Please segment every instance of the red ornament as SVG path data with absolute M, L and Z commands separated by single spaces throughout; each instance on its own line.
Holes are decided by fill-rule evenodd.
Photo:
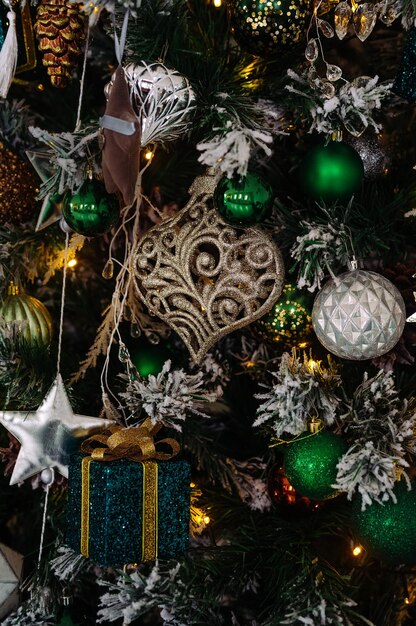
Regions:
M 268 489 L 269 495 L 273 504 L 283 518 L 287 518 L 291 519 L 299 517 L 299 519 L 312 512 L 320 505 L 313 503 L 308 498 L 298 494 L 287 478 L 283 468 L 280 464 L 276 464 L 271 468 L 268 479 Z

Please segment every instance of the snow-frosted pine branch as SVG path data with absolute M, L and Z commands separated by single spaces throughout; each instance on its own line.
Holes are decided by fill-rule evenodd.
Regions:
M 160 373 L 156 376 L 150 375 L 145 379 L 139 379 L 132 382 L 125 377 L 128 381 L 126 392 L 120 394 L 130 411 L 132 419 L 137 419 L 144 415 L 150 417 L 153 423 L 160 422 L 165 425 L 180 431 L 188 414 L 208 417 L 202 410 L 206 404 L 216 401 L 219 397 L 218 388 L 213 391 L 206 391 L 203 371 L 196 374 L 187 374 L 183 369 L 171 371 L 171 361 L 166 361 Z
M 305 430 L 309 419 L 314 416 L 318 416 L 327 425 L 333 424 L 340 400 L 335 393 L 340 384 L 340 379 L 331 362 L 329 368 L 324 368 L 319 365 L 315 367 L 309 367 L 306 357 L 302 360 L 295 355 L 283 353 L 278 371 L 272 375 L 276 380 L 266 393 L 258 394 L 257 398 L 263 401 L 257 411 L 257 417 L 253 426 L 267 425 L 273 432 L 275 436 L 279 437 L 284 433 L 296 436 Z

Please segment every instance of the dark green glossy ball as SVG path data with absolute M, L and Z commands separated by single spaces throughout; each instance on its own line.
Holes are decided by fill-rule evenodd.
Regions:
M 110 231 L 115 225 L 119 218 L 119 208 L 117 199 L 115 195 L 107 193 L 103 184 L 95 179 L 91 180 L 86 180 L 75 194 L 67 193 L 64 198 L 62 208 L 62 213 L 66 223 L 76 232 L 88 237 L 102 235 Z
M 249 173 L 244 177 L 239 179 L 234 177 L 230 179 L 225 176 L 220 180 L 214 193 L 214 204 L 222 218 L 229 223 L 247 226 L 262 222 L 265 218 L 270 210 L 273 202 L 273 192 L 271 187 L 260 175 L 253 173 Z
M 156 376 L 162 369 L 165 362 L 173 357 L 166 346 L 159 344 L 155 345 L 147 342 L 142 341 L 138 347 L 130 350 L 131 354 L 131 359 L 141 377 L 146 377 L 150 375 Z
M 288 49 L 305 39 L 307 25 L 311 12 L 312 3 L 308 0 L 229 0 L 228 5 L 230 10 L 233 33 L 242 48 L 255 55 L 264 56 L 276 54 L 283 49 Z
M 342 142 L 332 141 L 325 145 L 320 145 L 311 150 L 300 166 L 300 179 L 305 193 L 314 199 L 328 203 L 348 200 L 362 183 L 364 172 L 363 162 L 357 152 L 350 146 Z
M 390 500 L 382 504 L 373 503 L 362 512 L 361 507 L 361 498 L 357 497 L 353 503 L 353 530 L 356 538 L 372 556 L 392 565 L 404 564 L 412 565 L 416 564 L 416 483 L 412 483 L 412 490 L 408 491 L 406 482 L 402 480 L 396 484 L 393 491 L 397 499 L 397 504 Z
M 329 431 L 322 430 L 315 434 L 305 432 L 289 444 L 284 459 L 284 470 L 288 480 L 298 493 L 313 500 L 323 500 L 334 495 L 335 491 L 331 485 L 335 483 L 337 474 L 337 465 L 348 447 L 342 438 Z

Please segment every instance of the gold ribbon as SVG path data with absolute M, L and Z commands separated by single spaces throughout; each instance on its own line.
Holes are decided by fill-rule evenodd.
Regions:
M 152 424 L 151 419 L 147 418 L 141 426 L 130 428 L 123 428 L 117 425 L 111 427 L 99 434 L 94 435 L 84 441 L 81 446 L 81 451 L 91 456 L 92 460 L 97 461 L 108 461 L 126 459 L 137 462 L 149 460 L 169 460 L 178 454 L 180 450 L 180 446 L 178 442 L 172 438 L 161 439 L 155 443 L 154 438 L 161 428 L 160 424 Z M 169 452 L 158 451 L 157 448 L 161 445 L 171 449 Z M 97 444 L 101 444 L 100 448 Z
M 143 468 L 142 529 L 142 561 L 152 561 L 157 558 L 158 540 L 158 466 L 155 460 L 168 460 L 177 455 L 180 449 L 178 442 L 170 438 L 162 439 L 155 443 L 154 437 L 162 426 L 153 424 L 148 417 L 140 427 L 127 429 L 119 426 L 113 426 L 98 435 L 94 435 L 83 442 L 81 446 L 81 451 L 90 455 L 82 460 L 82 490 L 81 513 L 81 552 L 84 556 L 89 557 L 89 533 L 90 485 L 90 465 L 92 461 L 105 462 L 124 459 L 142 463 Z M 161 445 L 170 448 L 169 452 L 157 450 Z

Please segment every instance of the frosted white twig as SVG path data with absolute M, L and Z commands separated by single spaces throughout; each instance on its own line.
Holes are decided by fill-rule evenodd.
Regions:
M 98 151 L 90 145 L 96 142 L 99 134 L 98 127 L 88 126 L 76 132 L 51 133 L 43 129 L 36 127 L 29 128 L 34 138 L 46 145 L 42 153 L 28 153 L 32 163 L 44 181 L 41 186 L 38 198 L 43 198 L 48 194 L 61 194 L 67 190 L 76 191 L 84 181 L 87 164 L 95 165 L 90 156 Z M 48 160 L 47 173 L 44 165 Z
M 272 430 L 276 437 L 280 437 L 284 433 L 296 436 L 305 430 L 309 419 L 314 416 L 318 416 L 327 425 L 333 424 L 340 401 L 336 394 L 336 390 L 340 385 L 340 380 L 333 370 L 317 369 L 308 367 L 306 360 L 302 361 L 297 357 L 284 352 L 278 371 L 272 374 L 276 382 L 270 387 L 266 393 L 258 394 L 257 398 L 264 401 L 257 410 L 257 417 L 254 423 L 255 427 L 266 425 Z
M 290 68 L 287 72 L 290 82 L 286 87 L 289 92 L 301 98 L 307 110 L 310 119 L 309 132 L 316 132 L 329 135 L 344 128 L 357 135 L 362 133 L 366 128 L 371 127 L 378 133 L 381 129 L 381 125 L 374 120 L 374 112 L 381 108 L 382 102 L 390 93 L 392 82 L 379 83 L 379 77 L 359 77 L 350 82 L 342 79 L 332 83 L 335 88 L 335 94 L 329 98 L 325 96 L 324 90 L 320 89 L 321 82 L 311 73 L 315 70 L 310 69 L 299 75 Z
M 361 497 L 363 510 L 374 502 L 384 502 L 390 499 L 396 500 L 393 491 L 399 469 L 404 480 L 410 484 L 405 470 L 409 465 L 405 458 L 406 453 L 415 454 L 416 408 L 401 400 L 395 387 L 392 373 L 381 371 L 372 379 L 365 374 L 363 383 L 356 389 L 348 412 L 343 416 L 345 432 L 353 438 L 353 444 L 339 462 L 335 488 L 347 493 L 349 500 L 357 492 Z
M 58 556 L 51 560 L 50 565 L 53 572 L 57 579 L 63 582 L 69 582 L 75 579 L 80 573 L 83 570 L 90 565 L 90 562 L 83 556 L 75 552 L 67 546 L 60 546 L 58 549 Z
M 247 128 L 234 128 L 232 122 L 228 122 L 228 128 L 221 134 L 216 135 L 208 141 L 199 143 L 196 148 L 201 152 L 198 160 L 205 165 L 213 167 L 217 167 L 230 178 L 234 175 L 245 176 L 247 173 L 249 161 L 255 149 L 261 149 L 267 156 L 271 156 L 272 152 L 270 145 L 273 141 L 272 135 L 268 132 Z
M 208 417 L 202 410 L 206 404 L 218 400 L 217 390 L 211 391 L 205 391 L 204 376 L 202 372 L 191 375 L 181 369 L 171 371 L 171 361 L 166 361 L 160 373 L 156 376 L 150 375 L 145 379 L 141 379 L 131 382 L 126 376 L 122 376 L 128 383 L 126 392 L 119 395 L 125 400 L 127 407 L 130 411 L 132 419 L 139 418 L 141 414 L 150 417 L 153 423 L 159 422 L 180 431 L 183 423 L 189 414 Z
M 309 291 L 313 292 L 321 288 L 324 277 L 331 273 L 331 269 L 337 264 L 345 265 L 349 257 L 346 243 L 349 235 L 344 225 L 335 220 L 324 225 L 309 221 L 302 221 L 299 228 L 304 234 L 297 236 L 296 242 L 292 247 L 290 252 L 291 256 L 296 262 L 298 266 L 298 274 L 297 285 L 300 289 L 307 287 Z

